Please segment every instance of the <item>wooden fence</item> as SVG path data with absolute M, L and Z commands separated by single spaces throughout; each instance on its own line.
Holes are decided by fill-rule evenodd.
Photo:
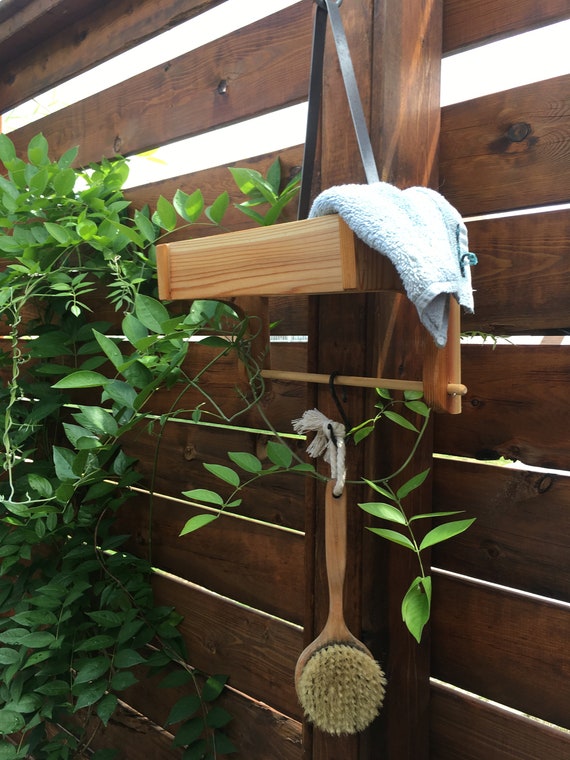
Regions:
M 351 515 L 346 617 L 385 665 L 390 682 L 385 710 L 375 726 L 360 737 L 332 739 L 304 726 L 292 683 L 296 658 L 323 621 L 321 495 L 294 478 L 259 485 L 234 515 L 184 539 L 177 535 L 192 512 L 180 499 L 181 491 L 209 484 L 202 462 L 225 462 L 226 450 L 262 452 L 271 432 L 255 409 L 240 420 L 240 428 L 221 430 L 183 420 L 167 422 L 160 447 L 152 519 L 145 492 L 130 502 L 121 519 L 121 530 L 132 534 L 131 549 L 146 556 L 151 530 L 156 598 L 179 608 L 193 666 L 230 676 L 225 704 L 235 717 L 230 733 L 243 760 L 327 760 L 386 757 L 390 760 L 548 760 L 570 757 L 570 601 L 569 358 L 567 345 L 464 345 L 463 378 L 469 389 L 461 416 L 436 416 L 432 444 L 418 451 L 418 466 L 433 464 L 433 478 L 419 491 L 413 508 L 462 509 L 478 520 L 466 534 L 433 551 L 435 583 L 431 641 L 418 648 L 403 628 L 397 609 L 411 569 L 399 549 L 386 548 L 364 531 L 365 516 Z M 570 78 L 565 76 L 438 109 L 440 56 L 570 17 L 567 0 L 444 0 L 346 0 L 342 10 L 382 178 L 400 185 L 433 184 L 469 219 L 470 248 L 480 257 L 475 271 L 476 315 L 464 319 L 463 329 L 503 335 L 541 335 L 568 331 L 570 211 L 539 208 L 570 201 Z M 119 152 L 130 155 L 306 100 L 314 2 L 305 0 L 19 129 L 10 135 L 21 152 L 39 130 L 47 136 L 54 156 L 78 143 L 82 165 Z M 219 4 L 221 0 L 113 0 L 5 0 L 0 6 L 0 113 Z M 404 297 L 392 294 L 272 298 L 269 310 L 278 336 L 309 336 L 309 343 L 293 340 L 271 343 L 272 368 L 371 374 L 381 370 L 414 376 L 421 371 L 416 353 L 424 338 Z M 144 683 L 126 692 L 124 713 L 103 735 L 103 746 L 118 740 L 126 760 L 180 758 L 162 727 L 171 704 Z M 334 53 L 328 49 L 320 153 L 315 190 L 342 182 L 363 180 L 349 124 Z M 327 393 L 296 383 L 274 382 L 263 411 L 277 431 L 291 432 L 290 421 L 315 404 L 334 414 Z M 200 187 L 209 201 L 231 185 L 226 167 L 218 167 L 129 190 L 135 207 Z M 231 406 L 239 369 L 229 360 L 213 369 L 210 386 Z M 380 447 L 359 447 L 358 467 L 398 459 L 399 439 L 386 437 Z M 130 453 L 139 457 L 149 488 L 155 440 L 142 435 L 130 441 Z M 302 145 L 279 152 L 286 174 L 302 165 Z M 357 419 L 370 404 L 369 393 L 351 393 L 347 406 Z M 241 163 L 265 171 L 275 155 L 253 156 Z M 378 348 L 395 315 L 399 316 L 390 345 Z M 190 360 L 202 364 L 210 349 L 200 346 Z M 161 397 L 152 411 L 161 415 L 172 398 Z M 520 469 L 497 465 L 499 457 L 518 461 Z M 228 223 L 235 230 L 245 218 L 235 213 Z

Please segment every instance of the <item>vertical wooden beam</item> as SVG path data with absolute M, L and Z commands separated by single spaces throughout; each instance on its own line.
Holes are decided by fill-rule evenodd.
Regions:
M 345 0 L 341 10 L 381 178 L 403 188 L 414 184 L 435 186 L 439 117 L 439 73 L 441 53 L 441 0 Z M 389 676 L 388 694 L 380 720 L 360 736 L 333 738 L 314 730 L 307 743 L 307 757 L 316 760 L 425 760 L 428 756 L 429 649 L 426 640 L 419 648 L 402 624 L 400 610 L 402 596 L 418 570 L 402 548 L 389 546 L 365 530 L 366 518 L 355 505 L 369 496 L 361 489 L 348 485 L 348 553 L 345 615 L 350 628 L 372 649 Z M 349 295 L 315 297 L 309 349 L 314 371 L 358 374 L 383 373 L 387 376 L 421 379 L 423 347 L 426 335 L 410 302 L 398 294 Z M 329 38 L 326 56 L 320 163 L 321 189 L 344 183 L 365 181 L 334 49 Z M 379 477 L 396 469 L 409 449 L 410 440 L 398 432 L 388 431 L 348 450 L 349 478 Z M 322 627 L 328 603 L 323 573 L 322 518 L 322 488 L 317 486 L 313 499 L 314 509 L 308 532 L 309 563 L 315 565 L 314 582 L 308 593 L 314 631 L 307 624 L 307 640 Z M 346 405 L 347 415 L 356 422 L 373 413 L 374 393 L 350 388 Z M 410 512 L 429 511 L 431 489 L 429 483 L 408 498 Z M 431 443 L 428 439 L 421 446 L 408 477 L 431 465 Z M 327 389 L 316 391 L 316 407 L 336 420 L 340 418 Z M 383 341 L 386 334 L 393 334 L 390 343 Z

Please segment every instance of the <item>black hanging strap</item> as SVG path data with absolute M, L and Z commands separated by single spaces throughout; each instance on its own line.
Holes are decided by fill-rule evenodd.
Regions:
M 327 15 L 330 20 L 333 35 L 360 153 L 368 183 L 380 181 L 368 132 L 346 36 L 339 9 L 342 0 L 315 0 L 317 7 L 314 20 L 313 42 L 309 89 L 307 126 L 303 165 L 303 172 L 299 203 L 298 219 L 303 219 L 308 216 L 316 151 L 319 117 L 322 95 L 323 66 Z

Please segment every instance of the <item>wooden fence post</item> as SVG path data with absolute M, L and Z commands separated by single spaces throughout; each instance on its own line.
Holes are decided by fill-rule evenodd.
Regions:
M 341 11 L 381 178 L 399 186 L 435 185 L 439 126 L 439 75 L 441 52 L 441 0 L 346 0 Z M 312 760 L 425 760 L 428 756 L 429 649 L 426 638 L 419 648 L 401 622 L 400 605 L 403 593 L 417 572 L 403 548 L 388 546 L 364 529 L 366 520 L 356 503 L 369 498 L 363 490 L 349 485 L 348 556 L 345 613 L 350 627 L 374 652 L 389 676 L 388 694 L 381 718 L 361 736 L 333 738 L 316 731 L 307 730 L 306 757 Z M 390 372 L 389 376 L 421 378 L 421 358 L 426 337 L 413 308 L 404 296 L 384 294 L 322 296 L 313 299 L 309 352 L 312 371 L 351 373 Z M 329 33 L 326 57 L 319 175 L 322 189 L 347 182 L 365 181 L 335 53 Z M 313 583 L 308 590 L 307 641 L 322 627 L 327 607 L 327 594 L 323 574 L 322 513 L 321 488 L 313 496 L 314 509 L 307 530 L 308 568 L 314 567 Z M 349 477 L 378 476 L 394 469 L 408 444 L 400 435 L 387 432 L 379 443 L 373 440 L 349 448 Z M 350 388 L 345 410 L 355 422 L 373 413 L 374 394 Z M 428 511 L 432 487 L 428 484 L 414 492 L 409 505 L 411 510 Z M 327 389 L 319 389 L 315 394 L 316 407 L 334 419 L 340 418 Z M 407 477 L 430 466 L 431 442 L 427 436 Z M 391 326 L 394 339 L 384 345 L 384 337 Z

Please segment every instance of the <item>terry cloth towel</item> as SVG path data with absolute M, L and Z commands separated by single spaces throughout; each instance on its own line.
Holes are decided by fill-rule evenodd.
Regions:
M 468 250 L 467 230 L 458 211 L 439 193 L 428 188 L 414 187 L 403 190 L 384 182 L 366 184 L 350 184 L 333 187 L 321 193 L 314 201 L 309 217 L 338 213 L 357 236 L 369 246 L 390 259 L 399 274 L 407 294 L 416 307 L 421 321 L 431 334 L 439 348 L 446 345 L 450 294 L 470 313 L 474 310 L 470 265 L 477 263 L 477 257 Z

